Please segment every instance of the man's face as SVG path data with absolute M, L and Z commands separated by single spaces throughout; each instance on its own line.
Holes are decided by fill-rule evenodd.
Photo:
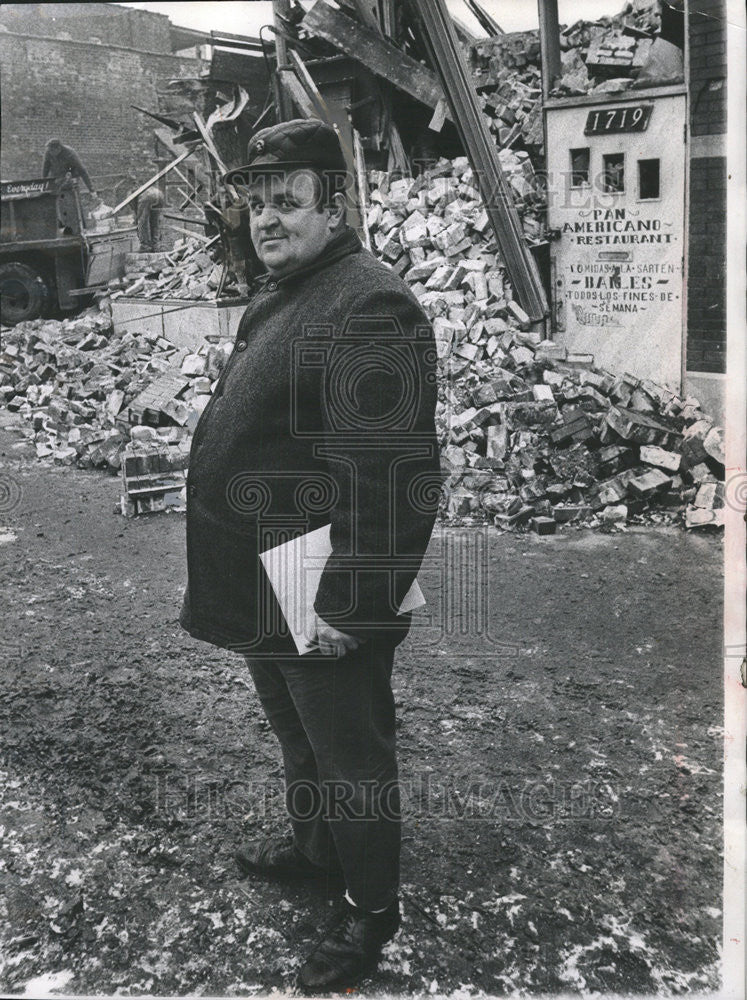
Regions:
M 315 174 L 308 170 L 298 170 L 285 174 L 259 175 L 248 189 L 250 216 L 250 233 L 257 255 L 272 276 L 281 276 L 313 262 L 323 251 L 334 235 L 341 209 L 320 208 L 321 184 Z

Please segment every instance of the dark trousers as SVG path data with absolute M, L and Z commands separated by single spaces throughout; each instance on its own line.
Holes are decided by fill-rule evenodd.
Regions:
M 396 753 L 394 700 L 391 687 L 394 646 L 368 641 L 339 659 L 316 658 L 268 659 L 246 657 L 262 706 L 283 750 L 286 784 L 286 799 L 296 845 L 311 862 L 333 869 L 341 867 L 350 897 L 363 909 L 379 909 L 387 906 L 398 894 L 401 827 Z
M 160 193 L 149 189 L 144 192 L 138 199 L 136 219 L 140 250 L 144 252 L 151 252 L 157 250 L 160 242 L 161 219 L 163 208 L 163 199 Z

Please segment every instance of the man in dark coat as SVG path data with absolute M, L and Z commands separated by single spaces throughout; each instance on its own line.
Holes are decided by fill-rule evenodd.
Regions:
M 58 139 L 50 139 L 46 144 L 42 168 L 42 177 L 50 176 L 60 181 L 64 180 L 68 176 L 81 179 L 92 194 L 96 194 L 91 178 L 75 150 L 71 147 L 65 145 Z
M 251 844 L 236 856 L 243 872 L 266 877 L 315 880 L 346 887 L 344 903 L 327 936 L 301 966 L 299 984 L 308 991 L 351 986 L 377 965 L 381 946 L 398 930 L 400 823 L 392 670 L 394 651 L 410 629 L 410 615 L 397 613 L 425 554 L 438 506 L 439 464 L 434 420 L 436 348 L 429 322 L 404 282 L 363 248 L 356 234 L 345 226 L 345 164 L 335 130 L 318 121 L 301 119 L 259 131 L 249 143 L 249 164 L 226 177 L 248 196 L 252 242 L 266 271 L 240 322 L 233 351 L 195 431 L 189 463 L 187 515 L 188 582 L 180 622 L 192 636 L 245 655 L 266 715 L 282 746 L 292 838 Z M 315 652 L 298 655 L 259 557 L 259 552 L 329 524 L 331 547 L 313 603 Z

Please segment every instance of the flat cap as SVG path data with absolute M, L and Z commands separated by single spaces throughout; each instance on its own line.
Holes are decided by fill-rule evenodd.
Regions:
M 258 131 L 249 141 L 247 155 L 247 164 L 227 172 L 224 178 L 226 183 L 251 183 L 251 176 L 307 167 L 327 172 L 344 173 L 347 169 L 337 130 L 318 119 L 294 119 Z

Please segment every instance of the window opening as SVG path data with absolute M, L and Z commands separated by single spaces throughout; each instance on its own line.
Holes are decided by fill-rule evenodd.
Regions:
M 641 200 L 648 199 L 658 199 L 660 196 L 660 159 L 654 159 L 638 160 L 638 183 L 639 197 Z
M 624 163 L 624 154 L 622 153 L 603 155 L 603 191 L 606 193 L 619 193 L 624 192 L 625 188 Z
M 571 183 L 571 187 L 580 187 L 585 184 L 589 184 L 590 160 L 590 148 L 584 148 L 570 149 Z

